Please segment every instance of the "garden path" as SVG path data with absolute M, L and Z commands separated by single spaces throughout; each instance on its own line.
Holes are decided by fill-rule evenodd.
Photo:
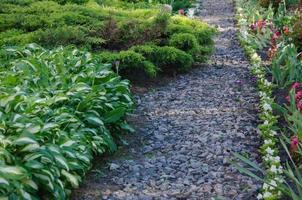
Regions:
M 208 65 L 194 69 L 190 73 L 178 76 L 164 86 L 160 86 L 149 92 L 135 96 L 139 107 L 130 119 L 138 131 L 128 140 L 129 144 L 121 149 L 112 157 L 106 159 L 106 164 L 99 164 L 96 160 L 94 169 L 89 173 L 81 188 L 74 192 L 72 199 L 118 199 L 122 200 L 133 199 L 143 200 L 154 199 L 209 199 L 219 197 L 223 199 L 255 199 L 255 190 L 259 189 L 259 184 L 235 170 L 227 161 L 232 157 L 231 151 L 246 153 L 252 158 L 256 158 L 259 139 L 256 131 L 257 121 L 257 108 L 258 100 L 254 82 L 249 72 L 249 65 L 237 41 L 232 0 L 202 0 L 199 10 L 199 16 L 205 21 L 218 27 L 220 34 L 216 39 L 216 51 Z M 104 159 L 99 162 L 104 163 Z

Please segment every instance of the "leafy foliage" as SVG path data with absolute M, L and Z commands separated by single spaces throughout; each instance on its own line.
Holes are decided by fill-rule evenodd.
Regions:
M 108 65 L 100 64 L 99 60 L 89 53 L 72 48 L 60 48 L 50 51 L 32 44 L 22 48 L 13 48 L 1 49 L 0 54 L 0 115 L 1 119 L 0 126 L 0 136 L 1 140 L 0 147 L 0 196 L 12 199 L 66 199 L 71 189 L 78 186 L 81 178 L 90 167 L 93 154 L 97 153 L 101 154 L 107 151 L 114 151 L 116 147 L 113 138 L 125 130 L 131 130 L 124 120 L 125 114 L 131 110 L 133 104 L 129 90 L 129 83 L 113 73 Z
M 116 6 L 117 1 L 115 0 L 110 3 L 105 0 L 100 2 L 113 7 L 104 7 L 93 1 L 81 5 L 65 3 L 59 4 L 53 1 L 37 1 L 29 0 L 22 3 L 19 1 L 6 0 L 1 6 L 0 11 L 0 45 L 24 45 L 34 42 L 45 47 L 50 48 L 61 46 L 75 45 L 79 48 L 89 49 L 100 55 L 102 62 L 114 63 L 119 62 L 119 71 L 121 75 L 129 77 L 128 74 L 143 73 L 150 77 L 153 77 L 160 72 L 175 71 L 186 71 L 183 69 L 189 69 L 194 61 L 203 62 L 213 50 L 213 36 L 216 30 L 200 20 L 192 20 L 186 17 L 176 16 L 163 12 L 156 6 L 151 6 L 146 9 L 133 9 L 138 3 L 123 2 L 124 5 L 134 6 L 127 8 Z M 156 59 L 147 57 L 131 50 L 133 46 L 147 45 L 150 44 L 157 46 L 154 52 Z
M 199 53 L 199 46 L 198 42 L 196 38 L 193 34 L 187 33 L 180 33 L 172 35 L 169 41 L 169 44 L 174 47 L 182 50 L 186 52 L 187 52 L 193 56 L 194 56 Z

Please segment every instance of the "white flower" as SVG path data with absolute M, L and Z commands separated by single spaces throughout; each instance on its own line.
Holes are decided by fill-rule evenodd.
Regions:
M 266 95 L 266 93 L 261 91 L 259 93 L 260 98 L 261 97 L 267 96 Z
M 263 195 L 262 194 L 258 194 L 257 197 L 258 200 L 263 199 Z
M 264 191 L 263 198 L 268 198 L 272 196 L 272 193 L 267 191 L 265 193 Z
M 279 166 L 278 171 L 280 173 L 282 173 L 283 169 L 283 167 L 281 166 Z
M 266 183 L 263 184 L 263 189 L 266 190 L 269 188 L 269 185 Z
M 283 183 L 285 181 L 283 179 L 279 177 L 275 177 L 275 180 L 280 183 Z
M 264 140 L 264 142 L 267 146 L 267 144 L 272 144 L 272 140 L 270 139 L 266 140 Z
M 277 184 L 275 180 L 271 180 L 270 185 L 274 186 L 272 187 L 277 187 Z
M 267 154 L 272 155 L 273 155 L 274 151 L 274 150 L 269 147 L 265 150 L 267 153 Z
M 272 111 L 272 108 L 270 104 L 266 103 L 264 104 L 263 105 L 263 109 L 266 111 Z
M 264 125 L 268 125 L 269 123 L 266 119 L 264 122 Z
M 276 166 L 274 165 L 272 165 L 270 169 L 271 172 L 276 173 L 277 173 L 278 170 Z
M 277 132 L 273 130 L 270 131 L 272 136 L 278 135 L 277 134 Z
M 274 157 L 272 157 L 273 159 L 272 160 L 276 162 L 280 162 L 280 157 L 278 156 Z
M 271 86 L 273 84 L 265 79 L 264 81 L 264 85 L 269 86 Z

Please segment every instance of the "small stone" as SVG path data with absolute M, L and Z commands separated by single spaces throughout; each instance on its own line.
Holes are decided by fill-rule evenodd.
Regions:
M 114 170 L 118 169 L 120 166 L 114 163 L 111 163 L 109 166 L 109 168 L 111 171 Z

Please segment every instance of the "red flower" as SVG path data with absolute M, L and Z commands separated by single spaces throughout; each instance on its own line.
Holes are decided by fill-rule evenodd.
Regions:
M 302 52 L 301 52 L 298 54 L 298 57 L 301 61 L 302 59 Z
M 289 30 L 288 26 L 284 26 L 283 29 L 284 34 L 287 35 L 289 34 Z
M 294 153 L 298 150 L 299 140 L 298 136 L 294 135 L 296 136 L 292 136 L 291 138 L 290 147 L 291 152 Z
M 302 91 L 298 91 L 295 96 L 295 100 L 298 101 L 302 99 Z
M 295 82 L 294 84 L 293 82 L 291 89 L 295 89 L 296 90 L 300 88 L 301 87 L 301 83 Z
M 181 8 L 178 12 L 179 15 L 185 15 L 185 11 L 182 9 Z
M 251 24 L 253 25 L 250 25 L 250 29 L 254 31 L 256 31 L 256 27 L 255 24 Z
M 302 109 L 302 101 L 300 100 L 297 104 L 297 109 L 301 111 Z
M 267 23 L 263 20 L 259 20 L 256 22 L 256 26 L 260 31 L 266 24 Z
M 272 58 L 276 55 L 277 51 L 277 47 L 275 46 L 271 46 L 273 47 L 269 48 L 268 52 L 267 50 L 267 55 L 270 60 L 272 60 Z

